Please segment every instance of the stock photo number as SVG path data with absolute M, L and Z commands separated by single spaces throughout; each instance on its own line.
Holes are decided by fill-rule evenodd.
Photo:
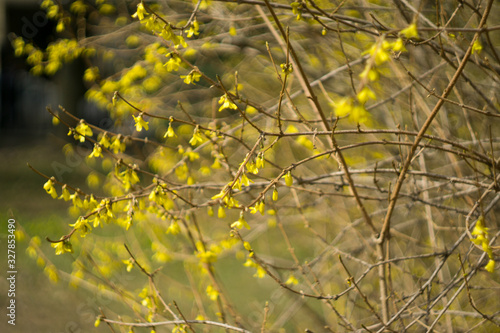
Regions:
M 16 226 L 16 221 L 13 219 L 9 219 L 8 222 L 7 259 L 7 272 L 8 290 L 7 295 L 9 300 L 7 304 L 7 311 L 8 323 L 11 325 L 15 325 L 16 317 L 16 276 L 17 272 L 16 267 L 16 254 L 15 250 L 16 246 L 16 240 L 15 236 Z

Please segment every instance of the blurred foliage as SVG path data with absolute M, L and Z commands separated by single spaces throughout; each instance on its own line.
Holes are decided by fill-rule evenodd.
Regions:
M 104 304 L 95 325 L 107 324 L 125 330 L 182 332 L 193 329 L 251 331 L 332 331 L 425 329 L 450 332 L 459 328 L 482 331 L 499 329 L 498 298 L 487 297 L 499 289 L 496 261 L 498 181 L 500 60 L 496 51 L 500 38 L 494 19 L 499 13 L 498 3 L 386 1 L 206 1 L 73 1 L 65 6 L 51 0 L 41 3 L 49 18 L 56 21 L 59 39 L 43 50 L 21 37 L 11 36 L 16 55 L 26 59 L 34 75 L 52 75 L 67 63 L 81 58 L 87 67 L 82 78 L 87 87 L 86 98 L 107 113 L 113 128 L 102 129 L 64 109 L 49 109 L 57 126 L 66 126 L 75 143 L 63 146 L 65 158 L 79 158 L 86 163 L 86 185 L 78 187 L 60 177 L 61 166 L 48 173 L 33 168 L 44 180 L 43 188 L 55 199 L 67 203 L 72 219 L 67 232 L 55 233 L 51 242 L 56 254 L 75 257 L 70 268 L 40 262 L 46 255 L 39 235 L 30 235 L 28 252 L 54 283 L 62 276 L 73 286 L 99 292 L 114 301 Z

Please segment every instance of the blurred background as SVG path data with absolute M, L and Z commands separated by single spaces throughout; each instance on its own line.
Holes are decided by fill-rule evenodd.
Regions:
M 56 256 L 45 237 L 56 239 L 69 230 L 68 224 L 73 222 L 68 217 L 67 206 L 47 195 L 42 187 L 46 180 L 28 168 L 28 163 L 45 174 L 52 175 L 63 169 L 60 175 L 63 179 L 78 186 L 85 181 L 82 159 L 67 159 L 61 149 L 68 141 L 63 128 L 52 126 L 52 118 L 46 110 L 47 105 L 57 108 L 59 104 L 79 114 L 91 112 L 83 97 L 84 89 L 81 78 L 84 69 L 78 61 L 67 65 L 53 77 L 31 76 L 23 58 L 16 58 L 10 43 L 13 34 L 31 40 L 43 48 L 53 39 L 55 23 L 46 19 L 45 14 L 40 8 L 41 0 L 0 0 L 0 20 L 1 62 L 0 77 L 1 90 L 0 99 L 0 210 L 1 216 L 0 239 L 1 246 L 0 265 L 2 272 L 0 282 L 0 305 L 1 309 L 0 332 L 93 332 L 103 330 L 94 328 L 96 304 L 102 301 L 99 296 L 88 292 L 82 292 L 68 286 L 68 278 L 60 275 L 58 282 L 49 279 L 50 271 L 46 269 L 52 262 L 56 267 L 71 268 L 72 256 Z M 10 217 L 17 221 L 16 263 L 17 275 L 15 296 L 16 304 L 16 326 L 8 325 L 6 313 L 8 284 L 6 279 L 7 263 L 7 222 Z M 40 249 L 46 254 L 46 258 L 35 260 L 26 251 L 32 238 L 37 235 L 41 237 Z
M 51 116 L 46 110 L 47 105 L 56 111 L 60 104 L 70 112 L 106 129 L 106 115 L 84 99 L 85 89 L 82 79 L 85 67 L 78 59 L 66 65 L 53 76 L 31 76 L 24 58 L 15 58 L 11 42 L 17 35 L 43 48 L 56 39 L 54 21 L 49 21 L 40 7 L 42 0 L 0 0 L 0 40 L 1 44 L 0 65 L 0 179 L 1 183 L 0 264 L 2 272 L 0 282 L 0 332 L 110 332 L 104 323 L 97 329 L 93 326 L 100 307 L 104 307 L 117 300 L 107 299 L 105 293 L 91 289 L 74 289 L 66 272 L 71 272 L 77 254 L 57 255 L 45 238 L 56 239 L 68 233 L 76 218 L 69 215 L 68 206 L 61 200 L 53 200 L 42 187 L 46 179 L 32 170 L 28 164 L 40 172 L 78 188 L 85 188 L 89 169 L 84 162 L 88 152 L 85 147 L 72 154 L 65 154 L 65 145 L 75 140 L 67 135 L 66 126 L 53 126 Z M 256 280 L 251 274 L 246 274 L 243 262 L 228 252 L 226 260 L 218 264 L 224 278 L 223 284 L 234 294 L 229 297 L 245 304 L 237 304 L 247 316 L 251 307 L 260 319 L 264 302 L 271 298 L 278 305 L 276 327 L 287 321 L 318 320 L 312 314 L 320 313 L 320 307 L 288 296 L 270 280 Z M 257 83 L 269 74 L 263 70 L 254 76 L 253 62 L 262 61 L 255 54 L 265 54 L 264 40 L 272 40 L 260 25 L 253 33 L 255 38 L 249 42 L 244 38 L 216 29 L 216 38 L 207 37 L 205 41 L 214 41 L 224 52 L 208 49 L 195 64 L 214 75 L 210 61 L 215 60 L 216 66 L 238 69 L 242 78 L 252 77 Z M 410 202 L 401 212 L 404 222 L 407 215 L 414 217 L 409 223 L 401 223 L 402 230 L 410 235 L 411 243 L 404 237 L 399 245 L 402 254 L 428 249 L 428 244 L 422 245 L 420 239 L 426 239 L 421 207 Z M 16 219 L 16 326 L 8 325 L 6 313 L 8 301 L 7 258 L 8 219 Z M 358 212 L 339 201 L 342 222 L 332 226 L 321 209 L 315 210 L 316 204 L 327 205 L 332 201 L 318 197 L 307 213 L 330 239 L 336 240 L 339 229 L 346 230 Z M 178 282 L 184 280 L 184 256 L 178 255 L 162 273 L 162 286 L 171 299 L 182 299 L 182 293 L 196 288 Z M 274 248 L 268 253 L 280 253 L 277 249 L 287 251 L 283 244 L 275 241 L 279 236 L 277 230 L 262 222 L 263 230 L 255 233 L 255 242 L 264 249 Z M 162 92 L 161 101 L 168 105 L 170 114 L 182 113 L 174 108 L 181 93 L 188 95 L 191 88 L 178 80 Z M 401 97 L 400 102 L 375 113 L 393 128 L 401 121 L 405 121 L 402 110 L 406 109 L 407 101 Z M 330 283 L 344 286 L 345 282 L 336 256 L 321 263 L 323 277 Z M 437 222 L 438 235 L 448 243 L 454 241 L 456 223 L 451 217 L 456 216 L 445 211 Z M 363 257 L 363 245 L 352 240 L 363 239 L 361 234 L 353 231 L 337 243 L 347 251 Z M 455 126 L 454 119 L 462 119 L 462 109 L 456 116 L 450 107 L 449 120 L 443 115 L 458 143 L 468 136 L 464 124 Z M 269 79 L 265 84 L 248 84 L 254 95 L 272 102 L 279 90 L 266 89 L 273 84 Z M 288 224 L 293 243 L 300 244 L 304 238 L 302 222 L 298 216 Z M 406 276 L 416 289 L 424 274 L 421 270 L 433 266 L 423 260 Z M 444 168 L 452 168 L 453 163 L 443 165 L 442 155 L 430 153 L 431 171 L 450 176 Z M 385 167 L 390 167 L 397 153 L 395 149 L 380 157 L 374 154 L 368 162 L 361 160 L 351 162 L 361 168 L 378 159 L 384 159 Z M 204 110 L 217 110 L 216 98 L 209 96 L 215 103 L 203 109 L 201 95 L 194 95 L 186 104 L 198 109 L 196 116 L 202 117 Z M 299 258 L 320 258 L 321 244 L 310 248 L 305 246 L 297 250 Z M 342 97 L 349 89 L 350 84 L 338 84 L 333 81 L 325 84 L 327 89 Z M 145 280 L 143 275 L 132 284 L 127 278 L 133 279 L 133 273 L 116 277 L 121 284 L 131 286 L 130 290 L 139 294 L 134 288 Z M 411 59 L 410 64 L 422 65 L 421 69 L 436 66 L 435 59 L 417 56 Z M 311 57 L 310 69 L 317 78 L 328 64 Z M 117 229 L 110 228 L 95 238 L 85 238 L 92 249 L 99 248 L 90 242 L 100 242 Z M 490 289 L 481 289 L 481 306 L 492 302 L 490 293 Z M 487 124 L 478 115 L 474 122 L 480 133 L 486 133 Z M 354 56 L 362 52 L 354 36 L 349 45 Z M 404 75 L 393 75 L 394 90 L 405 83 Z M 206 19 L 212 27 L 224 21 L 229 32 L 232 22 L 210 18 Z M 117 43 L 126 38 L 130 31 L 123 28 L 115 35 Z M 450 195 L 450 206 L 467 207 L 465 203 Z M 303 151 L 298 149 L 293 151 L 287 149 L 284 154 L 299 159 Z M 446 71 L 436 73 L 438 85 L 446 83 Z M 226 12 L 217 13 L 217 17 L 237 15 L 237 11 L 229 12 L 230 6 Z M 188 309 L 193 302 L 188 296 L 181 307 Z M 122 57 L 135 62 L 124 47 Z M 481 83 L 484 90 L 496 88 L 488 87 L 489 79 Z M 188 253 L 180 245 L 173 253 Z M 227 225 L 221 225 L 220 229 L 227 238 Z M 193 40 L 200 48 L 205 39 Z M 117 314 L 127 313 L 114 304 Z M 453 183 L 445 186 L 453 195 Z M 337 63 L 344 64 L 344 55 L 337 53 L 341 60 Z M 116 261 L 121 270 L 125 272 L 125 265 Z M 476 96 L 466 88 L 466 96 Z M 460 272 L 459 267 L 450 266 L 454 272 Z M 300 308 L 305 311 L 300 316 L 295 313 Z M 437 193 L 433 200 L 442 202 Z M 68 4 L 71 0 L 59 0 L 63 4 Z M 94 281 L 102 281 L 100 276 L 94 277 Z M 352 301 L 352 309 L 360 310 Z M 383 116 L 388 109 L 391 117 Z M 373 284 L 367 284 L 373 294 Z M 490 284 L 489 275 L 483 280 Z M 34 244 L 39 251 L 33 254 Z M 363 311 L 356 315 L 363 319 Z M 436 192 L 441 191 L 441 186 L 436 186 Z M 197 308 L 192 306 L 192 316 Z M 368 184 L 372 178 L 364 178 Z M 287 261 L 285 267 L 294 264 Z M 227 54 L 236 54 L 234 59 Z M 191 137 L 191 128 L 186 134 Z M 214 239 L 225 239 L 217 235 Z M 340 78 L 349 79 L 347 74 Z M 332 182 L 323 184 L 331 187 Z M 338 61 L 332 57 L 332 64 Z M 206 223 L 207 229 L 213 224 Z M 298 147 L 294 142 L 290 147 Z

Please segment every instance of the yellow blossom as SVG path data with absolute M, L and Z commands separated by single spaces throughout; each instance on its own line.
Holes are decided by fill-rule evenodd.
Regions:
M 368 112 L 363 105 L 355 105 L 353 108 L 349 118 L 352 121 L 356 123 L 363 123 L 367 121 L 369 116 Z
M 485 267 L 485 268 L 488 272 L 493 273 L 495 268 L 495 261 L 492 259 L 490 259 Z
M 228 96 L 227 94 L 223 94 L 225 95 L 221 96 L 218 103 L 223 105 L 219 108 L 219 111 L 223 111 L 222 110 L 227 108 L 237 110 L 237 108 L 236 104 L 234 104 Z
M 374 81 L 378 80 L 379 76 L 379 74 L 376 69 L 375 69 L 370 66 L 366 66 L 362 73 L 358 76 L 363 79 L 367 79 L 370 81 Z
M 197 20 L 195 19 L 191 24 L 191 26 L 189 30 L 185 31 L 185 34 L 186 32 L 188 38 L 193 38 L 191 37 L 199 35 L 199 24 Z
M 102 147 L 107 148 L 110 146 L 109 137 L 108 139 L 107 133 L 104 133 L 101 137 L 99 141 L 99 143 Z
M 92 129 L 82 120 L 81 120 L 74 130 L 74 131 L 69 130 L 71 131 L 67 134 L 69 135 L 73 134 L 75 140 L 79 140 L 81 143 L 85 142 L 85 136 L 92 137 L 93 135 Z
M 219 295 L 219 293 L 214 287 L 210 285 L 206 288 L 206 292 L 209 297 L 212 301 L 216 301 Z
M 253 181 L 249 179 L 245 173 L 243 173 L 241 177 L 241 184 L 245 186 L 249 186 L 251 181 L 253 184 Z
M 91 67 L 87 69 L 86 69 L 83 76 L 83 79 L 87 82 L 91 83 L 95 81 L 99 78 L 99 69 L 96 67 Z
M 137 10 L 135 14 L 132 15 L 133 18 L 137 18 L 142 21 L 147 13 L 145 8 L 142 2 L 137 5 Z
M 95 143 L 93 150 L 89 156 L 89 158 L 98 157 L 103 157 L 102 153 L 102 149 L 100 145 L 96 144 Z
M 131 258 L 127 260 L 122 260 L 122 262 L 126 265 L 127 265 L 126 269 L 128 273 L 129 272 L 133 269 L 134 265 L 134 260 Z
M 286 185 L 288 186 L 292 186 L 293 184 L 293 178 L 291 174 L 291 171 L 288 171 L 285 175 L 284 177 Z
M 476 53 L 479 54 L 480 54 L 483 48 L 479 40 L 480 39 L 476 39 L 473 44 L 472 50 L 472 54 Z
M 290 276 L 285 283 L 285 284 L 290 285 L 296 285 L 298 284 L 298 280 L 297 279 L 294 275 L 290 275 Z
M 402 38 L 398 38 L 395 42 L 391 44 L 392 49 L 394 52 L 405 51 L 406 51 L 406 49 L 404 45 L 403 39 Z
M 244 213 L 242 212 L 241 211 L 239 219 L 231 224 L 231 228 L 233 228 L 242 229 L 244 226 L 246 229 L 250 229 L 250 227 L 246 221 L 244 217 Z
M 418 38 L 418 34 L 417 27 L 415 23 L 410 24 L 408 27 L 402 30 L 401 30 L 399 34 L 404 36 L 407 38 Z
M 201 143 L 203 142 L 203 138 L 202 138 L 199 130 L 199 126 L 197 125 L 194 130 L 193 135 L 189 142 L 192 146 L 194 146 L 199 143 Z
M 166 54 L 167 59 L 169 57 L 170 57 L 169 60 L 163 65 L 167 67 L 167 71 L 171 72 L 172 71 L 177 71 L 179 68 L 182 62 L 181 58 L 177 55 L 174 53 L 170 53 Z
M 357 98 L 359 102 L 359 103 L 363 104 L 370 99 L 375 100 L 376 98 L 376 96 L 374 92 L 367 86 L 366 86 L 362 88 L 362 90 L 357 94 Z
M 56 251 L 56 255 L 60 255 L 66 253 L 73 253 L 73 251 L 71 243 L 69 241 L 65 240 L 66 241 L 62 241 L 55 243 L 51 243 L 51 245 L 55 250 Z
M 164 138 L 172 138 L 176 137 L 176 135 L 172 127 L 172 121 L 170 121 L 168 128 L 164 136 Z
M 276 188 L 276 186 L 273 190 L 272 197 L 273 201 L 277 201 L 278 199 L 278 192 Z
M 291 3 L 292 11 L 293 14 L 296 15 L 296 19 L 299 20 L 302 18 L 302 10 L 303 6 L 301 2 L 296 1 Z
M 352 98 L 342 98 L 334 104 L 335 110 L 335 115 L 338 117 L 343 117 L 351 113 L 353 107 L 353 103 Z
M 89 221 L 83 217 L 82 216 L 78 218 L 78 220 L 74 224 L 70 224 L 70 226 L 74 227 L 75 229 L 80 231 L 83 238 L 91 229 L 91 227 L 88 223 Z
M 225 210 L 223 206 L 219 206 L 218 211 L 218 218 L 225 218 L 226 216 Z
M 144 120 L 143 118 L 143 114 L 142 113 L 137 116 L 137 117 L 133 115 L 133 116 L 135 123 L 136 130 L 139 132 L 142 131 L 143 127 L 146 130 L 150 129 L 149 128 L 149 123 Z
M 62 189 L 62 193 L 60 197 L 58 198 L 60 199 L 64 199 L 64 201 L 69 201 L 71 198 L 71 196 L 68 189 L 67 190 L 67 185 L 63 185 Z
M 183 79 L 184 79 L 184 83 L 189 84 L 193 84 L 194 86 L 196 81 L 197 82 L 200 80 L 201 76 L 202 75 L 198 72 L 194 70 L 187 75 L 181 75 L 180 78 Z
M 52 179 L 50 179 L 44 184 L 43 188 L 47 191 L 46 192 L 51 195 L 54 199 L 58 197 L 58 195 L 55 188 L 54 187 L 54 183 Z
M 118 135 L 113 137 L 112 140 L 112 141 L 109 147 L 115 154 L 119 152 L 124 152 L 126 148 L 126 147 L 125 143 L 121 141 L 122 136 L 120 135 L 122 134 L 118 134 Z
M 177 221 L 173 220 L 167 229 L 166 232 L 168 234 L 176 235 L 180 233 L 181 230 L 179 224 L 178 225 Z

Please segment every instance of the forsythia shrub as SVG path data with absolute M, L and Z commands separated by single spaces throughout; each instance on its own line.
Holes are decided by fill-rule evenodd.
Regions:
M 48 235 L 57 255 L 75 254 L 71 285 L 112 293 L 125 308 L 106 303 L 94 326 L 105 322 L 117 329 L 183 332 L 197 329 L 239 331 L 394 331 L 471 329 L 480 325 L 485 332 L 499 328 L 498 297 L 486 297 L 498 288 L 498 206 L 500 176 L 500 90 L 500 31 L 494 19 L 500 14 L 499 4 L 491 0 L 482 2 L 352 1 L 133 1 L 76 1 L 63 5 L 51 0 L 42 1 L 48 18 L 57 22 L 58 39 L 42 49 L 19 36 L 11 40 L 17 57 L 25 57 L 33 75 L 53 75 L 66 63 L 83 57 L 87 101 L 104 110 L 114 126 L 105 129 L 73 115 L 72 110 L 48 108 L 57 126 L 67 126 L 70 140 L 88 149 L 89 189 L 78 189 L 47 174 L 43 187 L 52 198 L 68 202 L 73 220 L 66 235 Z M 33 259 L 42 258 L 39 235 L 32 237 L 28 251 Z M 52 282 L 60 280 L 57 266 L 41 263 Z M 125 273 L 135 277 L 132 282 L 115 278 Z M 88 29 L 88 35 L 72 33 Z M 64 151 L 75 155 L 70 145 Z

